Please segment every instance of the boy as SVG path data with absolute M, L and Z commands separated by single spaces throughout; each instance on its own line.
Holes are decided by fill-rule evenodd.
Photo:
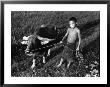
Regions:
M 62 42 L 67 36 L 67 42 L 65 46 L 64 45 L 64 49 L 61 55 L 61 59 L 59 65 L 58 63 L 57 67 L 60 67 L 64 60 L 65 58 L 68 62 L 68 63 L 67 67 L 68 69 L 71 63 L 72 61 L 73 63 L 73 57 L 75 57 L 75 54 L 77 50 L 78 52 L 81 41 L 80 30 L 76 27 L 77 23 L 77 19 L 75 17 L 71 17 L 69 20 L 69 24 L 70 28 L 67 29 L 67 32 L 60 43 L 62 43 Z M 77 36 L 79 40 L 77 48 L 76 47 L 76 42 Z

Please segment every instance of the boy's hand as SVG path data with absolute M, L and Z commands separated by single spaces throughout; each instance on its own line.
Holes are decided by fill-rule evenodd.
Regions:
M 78 51 L 79 51 L 79 47 L 75 50 Z
M 63 43 L 61 40 L 60 43 Z
M 77 47 L 76 52 L 76 57 L 80 56 L 79 55 L 79 51 Z

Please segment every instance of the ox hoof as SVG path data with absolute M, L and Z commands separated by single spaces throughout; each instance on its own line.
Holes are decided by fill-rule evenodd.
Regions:
M 46 55 L 49 56 L 50 56 L 50 52 Z
M 35 72 L 35 67 L 31 66 L 32 71 Z
M 31 69 L 34 69 L 35 66 L 31 66 Z
M 55 67 L 59 68 L 61 65 L 60 64 Z

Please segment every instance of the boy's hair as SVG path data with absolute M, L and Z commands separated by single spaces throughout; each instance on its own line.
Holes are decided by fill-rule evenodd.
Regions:
M 75 21 L 73 22 L 77 23 L 77 19 L 74 17 L 72 17 L 68 20 L 71 21 Z

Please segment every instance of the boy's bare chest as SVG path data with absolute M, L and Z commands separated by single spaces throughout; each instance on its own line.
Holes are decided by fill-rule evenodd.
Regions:
M 69 29 L 69 32 L 68 30 L 69 34 L 67 35 L 74 37 L 77 35 L 77 31 L 75 29 L 73 30 L 74 29 Z

